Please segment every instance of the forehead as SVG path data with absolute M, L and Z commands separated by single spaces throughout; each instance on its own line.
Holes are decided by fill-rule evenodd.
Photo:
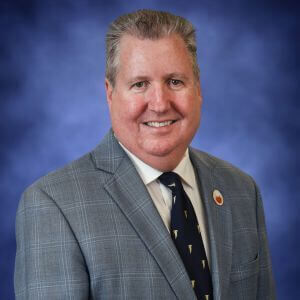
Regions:
M 181 72 L 188 73 L 192 73 L 192 59 L 182 38 L 178 35 L 174 34 L 157 39 L 143 39 L 127 34 L 121 38 L 119 50 L 119 71 L 139 72 L 161 72 L 166 71 L 172 73 Z

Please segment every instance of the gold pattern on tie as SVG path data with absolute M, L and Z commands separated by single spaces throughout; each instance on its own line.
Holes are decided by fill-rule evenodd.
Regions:
M 159 178 L 160 182 L 172 191 L 172 205 L 170 223 L 170 229 L 171 237 L 184 264 L 192 286 L 198 300 L 207 300 L 206 294 L 212 300 L 213 296 L 211 277 L 200 229 L 199 223 L 192 204 L 183 187 L 180 176 L 173 172 L 164 172 Z
M 205 295 L 205 300 L 209 300 L 209 295 Z
M 195 280 L 191 280 L 192 287 L 194 288 L 195 286 Z
M 175 239 L 177 238 L 178 234 L 178 230 L 173 230 L 173 232 Z
M 187 210 L 184 210 L 185 217 L 187 220 Z

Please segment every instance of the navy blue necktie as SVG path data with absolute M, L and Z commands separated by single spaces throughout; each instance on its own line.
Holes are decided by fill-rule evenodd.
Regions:
M 180 255 L 189 276 L 196 295 L 199 300 L 213 300 L 213 293 L 212 282 L 209 268 L 206 254 L 202 239 L 199 225 L 192 205 L 188 197 L 183 188 L 180 177 L 175 172 L 165 172 L 159 178 L 160 182 L 172 191 L 172 195 L 171 226 L 170 225 L 171 236 Z

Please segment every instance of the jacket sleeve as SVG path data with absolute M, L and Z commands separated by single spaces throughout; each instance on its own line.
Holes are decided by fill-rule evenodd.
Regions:
M 77 241 L 63 213 L 50 196 L 35 185 L 24 192 L 18 208 L 16 222 L 16 233 L 17 249 L 15 265 L 14 286 L 15 284 L 15 296 L 17 300 L 24 299 L 89 299 L 89 284 L 87 268 L 84 259 Z
M 263 205 L 260 192 L 258 188 L 255 183 L 256 192 L 257 206 L 257 220 L 259 243 L 259 276 L 258 281 L 257 300 L 266 300 L 270 299 L 271 300 L 276 299 L 275 292 L 275 285 L 273 275 L 272 273 L 271 260 L 268 242 L 264 214 Z

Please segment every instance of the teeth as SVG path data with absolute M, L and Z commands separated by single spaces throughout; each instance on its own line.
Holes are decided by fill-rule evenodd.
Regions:
M 171 122 L 173 121 L 166 121 L 164 122 L 146 122 L 146 125 L 153 127 L 160 127 L 167 126 L 173 123 Z

